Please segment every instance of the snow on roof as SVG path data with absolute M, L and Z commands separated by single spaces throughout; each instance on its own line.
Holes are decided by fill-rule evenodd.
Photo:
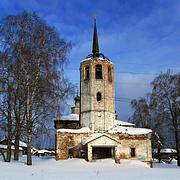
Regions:
M 123 121 L 117 120 L 116 121 L 116 125 L 123 126 L 135 126 L 135 124 Z
M 174 149 L 168 148 L 164 149 L 160 149 L 162 150 L 159 152 L 164 153 L 176 153 L 178 152 Z
M 113 64 L 112 61 L 108 60 L 110 59 L 100 57 L 96 57 L 97 60 L 101 60 L 106 61 L 112 64 Z M 81 63 L 85 61 L 92 60 L 94 58 L 90 57 L 88 57 L 84 59 L 81 61 Z
M 80 129 L 58 129 L 57 132 L 63 132 L 76 133 L 87 133 L 91 132 L 90 128 L 88 127 L 84 127 Z
M 38 153 L 41 154 L 47 153 L 51 153 L 53 152 L 45 149 L 41 149 L 43 150 L 38 150 Z
M 32 149 L 31 147 L 31 153 L 33 154 L 40 153 L 38 154 L 43 154 L 44 152 L 40 150 L 33 147 Z
M 84 59 L 80 62 L 82 62 L 87 61 L 93 59 L 89 57 Z
M 27 147 L 27 144 L 25 142 L 21 141 L 19 141 L 19 146 L 22 147 Z M 2 140 L 1 143 L 3 141 L 4 143 L 2 144 L 6 143 L 7 145 L 7 139 Z M 12 140 L 12 145 L 14 145 L 15 144 L 15 140 Z
M 61 120 L 70 120 L 79 121 L 79 114 L 70 114 L 66 116 L 63 116 L 62 115 Z
M 107 61 L 112 64 L 112 60 L 111 62 L 110 60 L 106 58 L 98 57 L 98 60 L 103 60 Z
M 136 135 L 147 134 L 152 132 L 152 130 L 143 128 L 126 127 L 121 126 L 117 126 L 115 127 L 110 130 L 109 129 L 109 133 L 115 133 L 119 132 L 117 133 L 122 133 L 132 135 Z
M 178 152 L 174 149 L 168 148 L 164 148 L 166 149 L 161 149 L 160 152 L 163 153 L 176 153 Z
M 38 152 L 38 149 L 37 149 L 33 147 L 31 149 L 31 153 L 35 153 Z
M 25 142 L 21 141 L 19 141 L 19 146 L 22 147 L 27 147 L 27 144 Z M 12 140 L 13 143 L 15 143 L 15 140 Z
M 3 149 L 7 149 L 7 145 L 0 144 L 0 148 Z M 11 146 L 11 150 L 14 150 L 16 148 L 13 146 Z M 22 147 L 19 147 L 19 150 L 22 150 Z

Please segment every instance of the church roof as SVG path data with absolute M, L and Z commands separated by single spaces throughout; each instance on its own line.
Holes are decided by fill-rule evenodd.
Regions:
M 61 132 L 74 133 L 90 133 L 91 131 L 89 127 L 82 127 L 84 128 L 76 129 L 58 129 L 57 132 Z
M 96 17 L 94 17 L 94 26 L 93 41 L 93 48 L 92 49 L 93 57 L 99 57 L 99 51 L 98 36 L 96 24 Z
M 132 127 L 136 125 L 135 124 L 123 121 L 119 120 L 116 120 L 116 125 L 123 126 L 131 127 L 130 126 Z
M 132 135 L 139 135 L 148 134 L 152 132 L 152 131 L 151 129 L 141 128 L 127 127 L 120 126 L 116 126 L 110 130 L 109 129 L 109 133 L 120 133 Z
M 106 60 L 110 61 L 104 54 L 100 53 L 98 40 L 98 36 L 96 24 L 96 15 L 94 18 L 94 26 L 93 39 L 92 50 L 92 54 L 90 54 L 84 59 L 86 60 L 94 58 L 97 58 L 99 60 Z
M 63 116 L 59 119 L 64 121 L 68 120 L 71 121 L 69 120 L 78 121 L 79 121 L 79 114 L 68 114 L 70 115 Z

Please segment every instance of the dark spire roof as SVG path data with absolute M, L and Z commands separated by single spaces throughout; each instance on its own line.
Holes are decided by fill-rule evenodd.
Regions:
M 93 57 L 99 57 L 99 52 L 98 37 L 96 25 L 96 16 L 94 16 L 94 27 L 93 42 L 93 48 L 92 49 Z
M 94 15 L 94 28 L 93 39 L 92 54 L 90 54 L 85 58 L 94 58 L 99 57 L 97 58 L 101 57 L 101 58 L 109 60 L 108 58 L 103 55 L 105 54 L 100 53 L 99 50 L 98 37 L 96 25 L 96 15 Z

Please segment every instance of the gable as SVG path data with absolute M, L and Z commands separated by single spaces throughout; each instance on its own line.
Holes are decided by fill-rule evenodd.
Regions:
M 116 140 L 105 134 L 94 134 L 94 135 L 89 138 L 88 138 L 83 141 L 83 145 L 89 144 L 100 145 L 110 145 L 115 146 L 120 143 Z

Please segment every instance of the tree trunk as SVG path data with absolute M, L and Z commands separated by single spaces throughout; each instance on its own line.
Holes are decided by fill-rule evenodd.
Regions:
M 180 144 L 179 140 L 180 142 L 178 131 L 176 128 L 175 133 L 175 138 L 176 144 L 177 158 L 177 166 L 180 166 Z
M 159 143 L 158 142 L 157 150 L 158 158 L 158 162 L 161 163 L 161 152 L 160 154 L 161 148 Z
M 178 148 L 177 153 L 177 166 L 180 166 L 180 150 Z
M 20 123 L 19 118 L 17 118 L 15 124 L 15 145 L 14 156 L 14 160 L 18 160 L 17 161 L 19 160 L 19 148 L 20 134 Z
M 27 165 L 32 165 L 32 156 L 31 152 L 32 144 L 32 105 L 30 99 L 29 92 L 28 90 L 27 103 Z
M 28 131 L 27 140 L 27 165 L 32 165 L 32 156 L 31 152 L 32 144 L 32 116 L 30 116 L 28 117 L 27 128 L 27 133 Z M 32 114 L 30 109 L 28 114 L 30 114 L 28 115 Z
M 18 162 L 19 158 L 19 144 L 21 131 L 20 116 L 20 103 L 19 106 L 19 110 L 17 113 L 17 100 L 15 95 L 14 105 L 15 119 L 15 145 L 14 156 L 14 160 L 17 160 Z
M 7 162 L 7 159 L 4 152 L 1 150 L 0 149 L 0 153 L 3 157 L 4 162 Z
M 11 109 L 11 87 L 12 86 L 8 85 L 8 97 L 7 101 L 8 107 L 8 137 L 7 142 L 8 140 L 7 147 L 7 157 L 6 162 L 10 162 L 11 160 L 11 154 L 12 138 L 12 124 Z

